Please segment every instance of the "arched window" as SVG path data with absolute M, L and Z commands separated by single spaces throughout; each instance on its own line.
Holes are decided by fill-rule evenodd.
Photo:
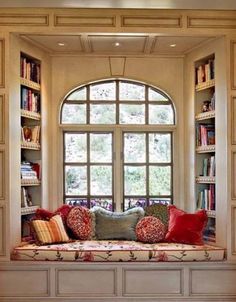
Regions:
M 158 202 L 167 203 L 173 203 L 173 126 L 175 122 L 174 108 L 171 99 L 163 92 L 151 86 L 138 82 L 123 80 L 107 80 L 86 85 L 78 88 L 67 95 L 62 104 L 60 120 L 63 130 L 64 152 L 64 202 L 75 205 L 79 204 L 89 207 L 99 205 L 111 210 L 115 209 L 126 209 L 138 205 L 143 206 Z

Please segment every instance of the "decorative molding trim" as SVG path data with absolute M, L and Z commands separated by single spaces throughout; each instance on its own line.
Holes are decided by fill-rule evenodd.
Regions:
M 0 150 L 0 200 L 4 200 L 5 198 L 5 184 L 6 186 L 5 179 L 5 152 L 4 150 Z
M 0 88 L 5 88 L 5 39 L 0 39 Z
M 139 16 L 135 15 L 131 16 L 121 16 L 121 27 L 149 27 L 170 28 L 181 28 L 182 26 L 182 16 L 167 16 L 155 14 L 156 15 L 150 16 Z
M 232 90 L 236 89 L 236 49 L 235 44 L 236 46 L 236 41 L 230 41 L 230 72 L 231 88 Z
M 5 206 L 1 205 L 0 208 L 0 256 L 6 256 L 6 238 L 5 234 L 6 222 L 6 217 Z
M 231 199 L 235 200 L 236 198 L 236 151 L 232 151 L 231 158 Z
M 231 29 L 235 29 L 236 27 L 236 18 L 234 17 L 223 17 L 219 16 L 213 17 L 197 17 L 187 16 L 187 28 L 214 28 Z
M 111 76 L 124 76 L 125 71 L 126 59 L 125 57 L 109 57 L 110 72 Z
M 31 268 L 27 267 L 24 267 L 8 269 L 0 268 L 0 274 L 8 274 L 12 273 L 12 281 L 17 282 L 17 286 L 13 283 L 10 282 L 10 276 L 4 278 L 3 281 L 1 277 L 1 282 L 0 286 L 4 287 L 6 290 L 0 292 L 0 297 L 7 297 L 11 298 L 12 297 L 16 298 L 21 297 L 25 297 L 26 299 L 29 297 L 49 297 L 51 293 L 50 284 L 50 268 Z M 29 279 L 29 274 L 31 273 L 31 279 L 41 277 L 40 281 L 45 280 L 45 291 L 43 291 L 36 286 L 31 287 L 28 283 Z M 45 275 L 38 276 L 37 274 L 38 272 L 45 273 Z M 19 293 L 19 288 L 21 288 L 22 293 Z M 5 286 L 1 283 L 5 282 Z M 25 275 L 27 277 L 24 279 Z M 16 291 L 14 292 L 15 287 Z M 19 273 L 19 277 L 18 274 L 16 274 Z
M 44 14 L 13 14 L 9 14 L 5 13 L 7 14 L 0 14 L 0 26 L 13 26 L 17 25 L 22 26 L 48 26 L 49 24 L 49 16 L 48 14 L 42 15 Z
M 231 209 L 232 228 L 230 229 L 232 230 L 231 237 L 231 249 L 232 255 L 236 255 L 236 206 L 232 206 Z
M 56 292 L 56 297 L 86 297 L 97 296 L 99 293 L 99 297 L 112 297 L 117 296 L 117 269 L 115 268 L 104 268 L 100 269 L 92 268 L 77 269 L 71 268 L 56 268 L 55 272 L 56 280 L 55 288 Z M 72 288 L 73 284 L 71 284 L 69 279 L 68 282 L 70 283 L 71 291 L 72 292 L 68 292 L 68 287 L 66 291 L 67 292 L 60 291 L 60 273 L 64 273 L 62 272 L 68 272 L 71 276 L 73 272 L 77 272 L 79 277 L 84 278 L 82 274 L 87 272 L 91 273 L 91 277 L 96 271 L 100 276 L 102 273 L 102 277 L 100 280 L 100 284 L 101 286 L 103 282 L 107 281 L 107 278 L 105 281 L 104 277 L 105 273 L 111 273 L 113 281 L 113 288 L 111 288 L 111 292 L 107 293 L 108 292 L 101 292 L 101 290 L 98 290 L 98 292 L 91 292 L 91 290 L 86 291 L 84 288 L 80 291 L 79 292 L 78 283 L 76 285 L 78 291 L 74 292 Z M 88 275 L 85 279 L 85 280 L 89 280 Z M 76 282 L 78 282 L 77 278 L 76 277 Z
M 5 96 L 6 95 L 2 94 L 0 96 L 0 144 L 4 144 L 5 142 L 5 129 L 6 131 L 5 126 Z
M 54 18 L 54 24 L 55 26 L 68 27 L 94 27 L 98 26 L 103 27 L 115 27 L 116 25 L 116 17 L 114 16 L 107 16 L 109 17 L 101 16 L 89 16 L 69 15 L 55 15 Z
M 134 296 L 137 297 L 143 297 L 145 294 L 145 297 L 151 297 L 159 295 L 164 296 L 183 296 L 184 294 L 184 270 L 181 268 L 133 268 L 135 269 L 127 268 L 123 268 L 122 273 L 122 278 L 123 282 L 122 289 L 122 295 L 126 297 Z M 165 280 L 163 279 L 167 280 L 167 276 L 163 277 L 164 272 L 165 273 L 169 273 L 170 275 L 168 279 L 172 284 L 177 282 L 176 278 L 177 277 L 170 274 L 173 273 L 179 273 L 178 280 L 179 282 L 178 293 L 175 289 L 172 294 L 169 289 L 164 292 L 149 293 L 145 292 L 135 293 L 128 292 L 127 287 L 128 284 L 127 275 L 128 272 L 132 272 L 142 274 L 147 273 L 147 275 L 150 275 L 150 280 L 153 279 L 151 275 L 153 272 L 160 276 L 160 279 Z M 135 274 L 135 279 L 134 283 L 138 282 L 138 275 Z M 141 288 L 145 289 L 145 286 Z M 170 278 L 172 277 L 173 279 Z
M 231 101 L 231 106 L 230 111 L 231 109 L 231 143 L 232 145 L 236 145 L 236 96 L 232 96 Z

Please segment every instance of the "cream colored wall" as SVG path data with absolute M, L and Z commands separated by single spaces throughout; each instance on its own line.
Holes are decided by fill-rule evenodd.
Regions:
M 53 201 L 52 207 L 55 208 L 62 203 L 62 198 L 63 194 L 62 189 L 63 185 L 62 180 L 62 135 L 58 128 L 59 120 L 59 115 L 60 105 L 67 93 L 74 88 L 80 85 L 94 81 L 111 77 L 109 57 L 79 57 L 52 57 L 52 104 L 51 129 L 53 134 L 52 141 L 52 151 L 53 156 L 51 165 L 52 169 L 52 184 L 50 187 L 50 200 Z M 183 181 L 184 162 L 183 136 L 183 58 L 143 58 L 127 57 L 123 77 L 129 79 L 141 81 L 155 86 L 166 92 L 172 99 L 176 108 L 177 118 L 177 127 L 174 133 L 175 146 L 174 153 L 174 195 L 175 203 L 182 207 L 184 206 Z
M 185 194 L 186 206 L 189 210 L 194 211 L 196 206 L 195 193 L 195 148 L 196 144 L 195 139 L 195 97 L 194 62 L 212 54 L 215 53 L 215 77 L 216 85 L 215 89 L 216 97 L 216 173 L 216 209 L 217 213 L 216 222 L 217 243 L 222 246 L 226 247 L 227 233 L 227 212 L 229 203 L 228 200 L 228 184 L 227 153 L 228 146 L 227 131 L 228 127 L 227 118 L 228 118 L 227 107 L 228 102 L 227 87 L 226 56 L 226 47 L 225 38 L 222 37 L 193 51 L 186 56 L 184 63 L 184 94 L 185 104 L 184 117 L 186 122 L 184 135 L 185 139 L 185 162 L 186 166 L 185 175 Z

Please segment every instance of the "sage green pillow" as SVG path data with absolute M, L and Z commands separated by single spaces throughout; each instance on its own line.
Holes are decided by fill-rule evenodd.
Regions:
M 121 212 L 117 213 L 108 211 L 102 208 L 94 207 L 93 211 L 95 215 L 96 222 L 95 223 L 95 228 L 96 238 L 99 240 L 108 240 L 106 239 L 115 240 L 136 240 L 135 228 L 139 220 L 144 217 L 144 210 L 140 207 L 134 208 L 129 210 L 125 212 Z

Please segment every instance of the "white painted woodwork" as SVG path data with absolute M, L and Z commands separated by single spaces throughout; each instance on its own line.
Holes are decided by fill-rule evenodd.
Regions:
M 56 295 L 59 296 L 72 296 L 70 297 L 77 296 L 112 296 L 116 296 L 116 287 L 117 273 L 115 269 L 98 269 L 94 268 L 88 269 L 72 269 L 58 269 L 56 272 Z
M 130 268 L 123 270 L 123 278 L 124 278 L 123 282 L 124 286 L 123 291 L 124 296 L 142 296 L 165 295 L 173 295 L 177 296 L 183 294 L 182 282 L 183 274 L 182 269 L 151 269 L 147 270 L 143 269 Z
M 124 76 L 125 71 L 125 67 L 126 59 L 125 57 L 111 57 L 109 58 L 110 66 L 110 72 L 111 76 Z
M 4 150 L 0 150 L 0 200 L 1 200 L 5 199 L 5 184 L 6 186 L 5 179 L 5 152 Z
M 195 269 L 191 270 L 190 281 L 190 295 L 208 295 L 206 294 L 219 296 L 222 295 L 236 295 L 235 279 L 236 280 L 236 269 L 225 269 L 223 268 L 219 269 L 215 269 Z
M 0 255 L 5 255 L 6 251 L 5 250 L 5 210 L 4 206 L 1 206 L 0 204 Z
M 6 131 L 5 126 L 5 100 L 4 95 L 0 95 L 0 145 L 5 143 L 5 129 Z
M 27 270 L 17 269 L 8 270 L 0 269 L 0 299 L 4 297 L 27 297 L 31 296 L 35 297 L 39 296 L 41 297 L 49 295 L 49 270 L 44 269 L 40 269 L 28 269 Z

